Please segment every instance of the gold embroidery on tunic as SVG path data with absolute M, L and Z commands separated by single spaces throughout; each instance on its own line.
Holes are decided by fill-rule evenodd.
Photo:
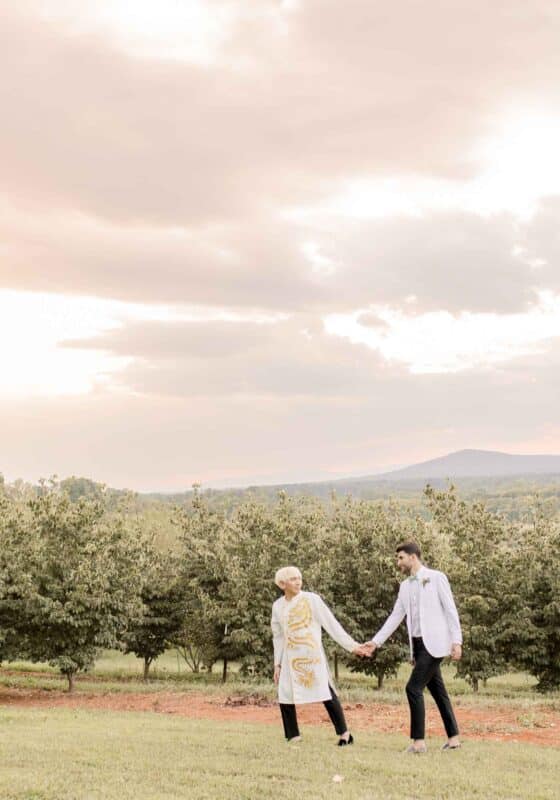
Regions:
M 288 635 L 287 645 L 288 649 L 293 649 L 297 648 L 301 646 L 308 647 L 311 649 L 317 649 L 317 645 L 311 633 L 300 636 L 294 636 Z
M 287 626 L 288 630 L 287 641 L 287 645 L 288 649 L 294 649 L 301 646 L 317 649 L 317 645 L 310 631 L 304 631 L 312 624 L 312 611 L 308 600 L 304 596 L 294 607 L 289 610 Z M 298 636 L 295 632 L 300 632 Z
M 304 598 L 293 608 L 289 610 L 288 617 L 288 628 L 290 632 L 309 627 L 312 621 L 312 612 L 308 600 Z
M 296 681 L 305 688 L 311 688 L 316 682 L 316 677 L 313 665 L 322 663 L 319 658 L 294 658 L 292 661 L 292 668 L 295 674 Z

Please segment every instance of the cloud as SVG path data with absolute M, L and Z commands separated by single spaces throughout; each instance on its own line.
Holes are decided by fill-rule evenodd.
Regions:
M 521 361 L 529 354 L 541 359 L 560 340 L 559 297 L 545 296 L 529 313 L 513 314 L 464 313 L 456 316 L 446 312 L 407 314 L 379 306 L 374 313 L 333 314 L 324 318 L 307 314 L 264 322 L 233 320 L 134 321 L 92 337 L 65 342 L 67 347 L 98 351 L 110 358 L 123 360 L 125 366 L 113 376 L 117 382 L 137 392 L 176 396 L 254 395 L 365 398 L 378 391 L 380 383 L 397 382 L 410 375 L 439 375 L 452 372 L 488 370 Z M 385 324 L 367 324 L 371 317 Z
M 17 288 L 111 297 L 127 301 L 240 308 L 259 308 L 285 312 L 350 310 L 370 304 L 385 304 L 419 310 L 470 310 L 506 313 L 525 308 L 536 299 L 536 289 L 556 288 L 555 224 L 550 212 L 527 223 L 516 222 L 509 214 L 487 219 L 472 214 L 442 213 L 428 217 L 354 221 L 346 219 L 331 227 L 316 224 L 312 227 L 289 221 L 234 224 L 192 232 L 178 228 L 117 226 L 79 215 L 44 214 L 39 219 L 7 210 L 0 225 L 4 240 L 4 259 L 0 261 L 0 283 Z M 518 251 L 522 247 L 548 259 L 551 267 L 536 270 Z M 317 269 L 317 258 L 329 263 L 329 269 Z M 314 247 L 311 257 L 306 242 Z
M 251 322 L 219 321 L 214 320 L 179 322 L 138 321 L 88 340 L 65 341 L 66 347 L 76 347 L 80 349 L 108 350 L 113 353 L 139 357 L 145 360 L 176 360 L 198 357 L 204 359 L 230 358 L 235 355 L 244 355 L 253 348 L 265 346 L 271 340 L 270 325 Z
M 91 294 L 127 300 L 273 308 L 284 310 L 354 308 L 363 301 L 399 304 L 412 293 L 424 309 L 509 311 L 531 302 L 533 285 L 547 289 L 548 272 L 537 273 L 510 253 L 522 236 L 511 214 L 481 219 L 474 213 L 424 211 L 422 217 L 357 221 L 319 210 L 354 178 L 397 176 L 443 177 L 459 186 L 486 167 L 475 145 L 500 128 L 501 107 L 527 109 L 526 96 L 537 89 L 553 114 L 552 78 L 560 61 L 552 31 L 558 14 L 545 2 L 485 8 L 484 31 L 476 4 L 459 2 L 446 9 L 407 2 L 383 13 L 372 3 L 307 2 L 282 10 L 277 3 L 214 3 L 227 20 L 208 64 L 158 57 L 122 47 L 92 13 L 80 12 L 79 4 L 51 1 L 47 7 L 30 0 L 6 13 L 2 37 L 5 90 L 2 157 L 4 224 L 0 280 L 4 286 Z M 554 238 L 553 227 L 534 226 L 532 236 Z M 314 216 L 292 216 L 296 209 L 318 209 Z M 547 242 L 538 240 L 530 249 L 548 250 Z
M 258 481 L 307 480 L 347 474 L 367 474 L 394 464 L 409 463 L 463 447 L 483 447 L 521 452 L 560 452 L 560 430 L 556 421 L 560 370 L 548 368 L 558 362 L 558 350 L 553 361 L 546 359 L 536 366 L 533 359 L 497 370 L 481 370 L 460 375 L 416 376 L 392 374 L 386 378 L 374 367 L 375 384 L 365 396 L 318 394 L 313 396 L 265 395 L 167 396 L 104 391 L 86 396 L 44 401 L 24 400 L 16 405 L 0 402 L 0 433 L 3 445 L 3 467 L 7 478 L 81 474 L 116 485 L 140 489 L 183 489 L 195 482 L 245 485 Z M 330 371 L 344 381 L 345 372 Z
M 109 354 L 134 357 L 134 361 L 113 377 L 118 383 L 135 392 L 175 397 L 224 396 L 339 397 L 365 396 L 375 387 L 377 368 L 384 369 L 378 356 L 365 347 L 352 345 L 339 338 L 325 334 L 321 320 L 299 314 L 290 320 L 263 324 L 244 322 L 140 322 L 85 340 L 69 341 L 67 347 L 102 350 Z
M 524 234 L 521 243 L 522 247 L 519 258 L 527 263 L 532 272 L 533 280 L 552 289 L 558 289 L 560 285 L 560 234 L 560 195 L 545 198 L 541 203 L 539 211 L 524 230 Z
M 2 404 L 2 450 L 11 474 L 82 472 L 121 486 L 182 488 L 195 480 L 307 479 L 334 472 L 366 472 L 464 446 L 513 447 L 517 441 L 548 446 L 560 441 L 555 419 L 558 393 L 555 340 L 544 353 L 489 366 L 486 358 L 461 375 L 411 375 L 403 362 L 388 363 L 375 351 L 324 332 L 322 320 L 330 314 L 363 312 L 362 321 L 381 337 L 392 334 L 380 309 L 405 318 L 412 330 L 428 313 L 509 315 L 530 313 L 546 295 L 558 291 L 559 213 L 555 142 L 550 142 L 560 116 L 557 88 L 559 8 L 548 0 L 485 4 L 464 0 L 450 4 L 397 1 L 388 7 L 365 0 L 306 0 L 290 4 L 266 0 L 225 0 L 203 4 L 220 20 L 217 29 L 171 16 L 172 3 L 158 6 L 157 26 L 148 23 L 155 4 L 138 0 L 133 26 L 121 11 L 132 4 L 101 2 L 94 8 L 74 0 L 22 0 L 4 11 L 0 42 L 4 62 L 0 210 L 0 286 L 72 295 L 109 298 L 152 305 L 150 314 L 118 318 L 121 327 L 93 336 L 74 332 L 66 349 L 73 360 L 97 350 L 128 365 L 86 396 Z M 525 187 L 532 213 L 520 214 Z M 33 372 L 32 354 L 24 369 Z
M 476 159 L 469 156 L 472 140 L 489 133 L 496 109 L 515 92 L 521 96 L 537 83 L 541 91 L 555 86 L 554 67 L 560 67 L 553 29 L 555 14 L 549 3 L 491 8 L 485 7 L 484 31 L 476 4 L 456 3 L 446 9 L 408 2 L 395 4 L 388 14 L 365 2 L 321 2 L 306 2 L 279 26 L 277 15 L 257 13 L 258 4 L 229 3 L 235 21 L 216 61 L 208 66 L 176 61 L 132 57 L 95 29 L 75 35 L 37 16 L 37 3 L 27 4 L 28 14 L 8 13 L 1 45 L 10 88 L 5 99 L 2 166 L 5 189 L 44 205 L 74 208 L 114 220 L 184 225 L 215 220 L 317 200 L 334 190 L 341 179 L 368 174 L 417 173 L 464 177 L 477 171 Z M 544 11 L 552 18 L 543 24 Z

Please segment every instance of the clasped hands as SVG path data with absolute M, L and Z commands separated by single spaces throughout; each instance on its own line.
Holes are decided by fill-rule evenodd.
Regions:
M 371 657 L 378 646 L 373 642 L 368 642 L 360 645 L 352 651 L 352 654 L 361 657 Z

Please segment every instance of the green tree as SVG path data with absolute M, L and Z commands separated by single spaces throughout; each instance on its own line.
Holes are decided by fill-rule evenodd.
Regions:
M 185 508 L 177 509 L 173 519 L 180 532 L 181 556 L 180 574 L 185 610 L 183 624 L 172 639 L 173 643 L 193 669 L 197 670 L 202 663 L 210 669 L 218 658 L 222 658 L 224 663 L 223 674 L 225 681 L 229 659 L 238 655 L 228 638 L 228 624 L 232 618 L 235 593 L 231 584 L 231 531 L 223 512 L 210 510 L 206 501 L 196 487 L 190 502 Z
M 246 502 L 235 511 L 231 520 L 230 554 L 233 612 L 229 620 L 229 639 L 242 654 L 241 661 L 242 671 L 252 674 L 272 674 L 271 605 L 280 594 L 274 583 L 274 576 L 278 568 L 291 564 L 299 567 L 304 577 L 304 587 L 315 591 L 319 581 L 318 556 L 325 533 L 326 521 L 325 511 L 318 503 L 308 498 L 292 498 L 282 491 L 274 507 L 255 501 Z
M 120 640 L 126 653 L 133 653 L 144 661 L 143 679 L 148 680 L 150 666 L 156 658 L 162 655 L 181 629 L 185 618 L 185 600 L 179 573 L 179 559 L 171 553 L 163 553 L 154 546 L 153 541 L 144 541 L 144 568 L 141 578 L 140 598 L 142 603 L 141 613 L 131 620 Z
M 560 526 L 545 517 L 538 514 L 532 524 L 523 528 L 515 550 L 515 560 L 511 575 L 512 612 L 510 618 L 512 622 L 506 633 L 511 661 L 517 666 L 528 671 L 537 678 L 539 691 L 557 690 L 560 686 Z
M 457 664 L 457 674 L 464 677 L 477 692 L 480 682 L 507 671 L 507 658 L 503 645 L 512 621 L 511 611 L 513 601 L 509 579 L 512 567 L 512 527 L 499 516 L 488 511 L 483 503 L 460 500 L 453 485 L 443 492 L 428 486 L 424 492 L 438 534 L 447 553 L 447 571 L 457 604 L 463 632 L 463 657 Z
M 205 499 L 196 491 L 191 503 L 179 516 L 184 550 L 183 566 L 187 598 L 186 627 L 180 644 L 205 648 L 204 663 L 211 664 L 214 658 L 224 659 L 224 678 L 226 673 L 228 659 L 240 659 L 242 671 L 249 674 L 270 674 L 272 667 L 272 650 L 270 624 L 271 604 L 278 596 L 278 590 L 274 583 L 274 574 L 279 567 L 293 562 L 302 569 L 308 587 L 312 588 L 317 566 L 317 542 L 325 525 L 324 512 L 318 503 L 304 499 L 293 499 L 282 493 L 274 507 L 250 499 L 237 507 L 228 518 L 220 511 L 210 509 Z
M 68 690 L 72 691 L 76 673 L 92 666 L 99 648 L 115 647 L 131 619 L 142 611 L 138 588 L 144 565 L 142 551 L 122 516 L 107 517 L 103 503 L 97 498 L 82 498 L 74 504 L 55 484 L 44 484 L 40 495 L 30 502 L 26 549 L 26 567 L 32 579 L 32 594 L 26 598 L 21 610 L 29 656 L 36 661 L 47 661 L 58 667 L 68 680 Z
M 335 614 L 346 629 L 358 641 L 369 640 L 382 625 L 393 608 L 399 588 L 395 567 L 395 549 L 401 538 L 413 538 L 411 524 L 417 536 L 416 523 L 402 519 L 394 507 L 386 508 L 381 504 L 347 498 L 342 504 L 335 504 L 329 535 L 321 560 L 322 584 L 325 588 L 325 594 Z M 365 659 L 345 656 L 352 670 L 376 675 L 378 688 L 382 687 L 385 677 L 395 673 L 407 654 L 406 632 L 403 625 L 375 654 L 373 658 Z
M 23 510 L 8 495 L 0 494 L 0 662 L 25 656 L 27 650 L 25 635 L 25 610 L 33 594 L 33 582 L 28 569 L 28 559 L 29 537 Z

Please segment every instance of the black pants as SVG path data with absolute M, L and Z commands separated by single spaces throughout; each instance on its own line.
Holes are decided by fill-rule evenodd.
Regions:
M 347 731 L 347 727 L 342 706 L 336 694 L 330 685 L 331 700 L 324 701 L 324 705 L 335 728 L 336 734 L 341 735 Z M 294 704 L 284 704 L 280 703 L 280 707 L 284 729 L 285 737 L 289 740 L 300 735 L 297 720 L 296 708 Z
M 426 686 L 431 694 L 439 710 L 448 737 L 458 736 L 458 728 L 449 696 L 443 681 L 440 668 L 441 658 L 435 658 L 426 650 L 422 638 L 413 638 L 414 667 L 406 687 L 406 691 L 410 709 L 411 724 L 410 735 L 413 740 L 420 740 L 425 738 L 425 712 L 423 691 Z

